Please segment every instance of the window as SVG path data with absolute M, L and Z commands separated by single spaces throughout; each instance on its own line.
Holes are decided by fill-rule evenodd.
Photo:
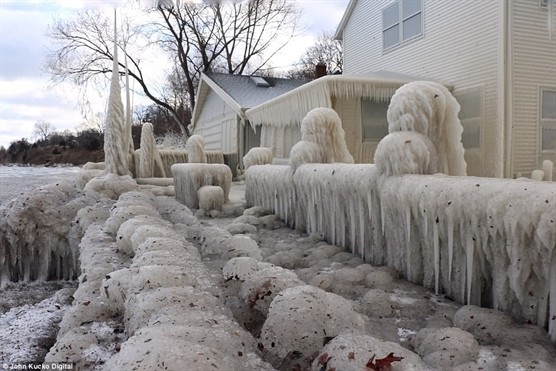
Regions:
M 456 95 L 456 98 L 461 107 L 459 114 L 460 121 L 463 127 L 462 140 L 462 144 L 466 150 L 481 149 L 481 137 L 482 115 L 482 89 L 478 88 L 469 91 L 463 94 Z
M 399 0 L 382 10 L 383 48 L 385 50 L 401 44 L 422 34 L 422 0 Z
M 556 151 L 556 90 L 541 89 L 540 120 L 541 151 Z
M 361 112 L 362 134 L 362 138 L 363 142 L 378 142 L 388 134 L 387 110 L 390 102 L 376 102 L 367 98 L 363 98 L 361 101 Z

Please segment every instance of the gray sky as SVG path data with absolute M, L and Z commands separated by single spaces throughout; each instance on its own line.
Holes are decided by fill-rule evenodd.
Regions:
M 61 86 L 54 89 L 48 85 L 49 76 L 44 69 L 45 59 L 52 42 L 45 34 L 49 23 L 56 17 L 70 16 L 80 9 L 91 6 L 104 8 L 109 12 L 111 4 L 118 3 L 120 0 L 0 0 L 0 144 L 7 148 L 11 142 L 24 137 L 34 142 L 33 127 L 36 121 L 43 120 L 52 123 L 58 131 L 73 130 L 85 121 L 77 104 L 76 92 L 71 85 Z M 288 48 L 273 60 L 273 66 L 284 67 L 295 63 L 301 54 L 322 32 L 335 30 L 350 0 L 298 0 L 297 2 L 302 9 L 301 26 L 306 32 L 288 44 Z M 90 92 L 89 97 L 95 112 L 103 112 L 108 90 L 105 97 L 101 92 Z

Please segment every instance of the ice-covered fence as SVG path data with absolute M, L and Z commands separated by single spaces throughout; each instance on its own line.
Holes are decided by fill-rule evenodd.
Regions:
M 227 165 L 219 164 L 188 163 L 186 164 L 176 164 L 172 165 L 171 169 L 174 180 L 176 198 L 188 207 L 192 209 L 198 209 L 199 205 L 198 190 L 204 186 L 218 186 L 222 188 L 224 192 L 224 202 L 228 201 L 232 180 L 232 175 L 231 170 Z
M 556 189 L 554 182 L 432 175 L 381 176 L 376 165 L 306 164 L 298 167 L 293 176 L 290 166 L 267 165 L 250 167 L 246 173 L 246 199 L 250 206 L 261 206 L 271 209 L 290 225 L 314 233 L 321 233 L 331 243 L 348 247 L 367 261 L 377 265 L 388 265 L 398 270 L 409 280 L 432 288 L 460 302 L 492 307 L 510 313 L 516 318 L 548 327 L 552 340 L 556 341 Z

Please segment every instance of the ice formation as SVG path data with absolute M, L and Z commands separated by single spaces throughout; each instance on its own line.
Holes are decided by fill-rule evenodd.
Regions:
M 544 177 L 543 180 L 548 181 L 552 181 L 553 179 L 553 162 L 549 160 L 544 160 L 542 164 L 542 169 L 544 173 Z
M 488 306 L 510 313 L 519 320 L 535 323 L 548 329 L 552 339 L 556 342 L 556 189 L 553 183 L 533 181 L 437 175 L 420 175 L 440 171 L 450 175 L 464 175 L 466 167 L 461 144 L 461 127 L 457 118 L 458 105 L 448 91 L 434 83 L 418 82 L 408 84 L 398 90 L 392 99 L 388 112 L 390 134 L 378 145 L 376 165 L 312 164 L 299 165 L 293 175 L 287 166 L 253 166 L 246 171 L 246 199 L 249 205 L 270 208 L 289 225 L 325 236 L 328 242 L 348 247 L 368 262 L 378 265 L 387 265 L 401 272 L 406 279 L 435 289 L 435 293 L 445 293 L 459 302 Z
M 273 149 L 265 147 L 255 147 L 250 149 L 248 153 L 243 157 L 243 162 L 245 170 L 246 169 L 253 165 L 260 165 L 271 164 L 273 159 Z
M 320 107 L 312 110 L 304 117 L 301 123 L 301 132 L 302 140 L 294 145 L 290 154 L 290 165 L 294 171 L 300 164 L 307 163 L 354 163 L 353 158 L 348 149 L 345 140 L 345 134 L 339 116 L 333 109 L 329 108 Z
M 117 53 L 118 47 L 114 41 L 114 51 L 112 73 L 108 105 L 105 124 L 104 139 L 105 167 L 106 172 L 110 174 L 125 175 L 129 175 L 128 162 L 129 134 L 126 130 L 126 124 L 124 120 L 124 110 L 121 97 L 121 89 L 119 79 L 118 57 Z M 114 25 L 116 35 L 116 19 Z
M 68 182 L 62 181 L 36 189 L 30 194 L 24 194 L 4 205 L 0 209 L 0 288 L 4 287 L 9 281 L 45 281 L 49 279 L 75 279 L 79 272 L 79 267 L 78 263 L 79 253 L 76 246 L 70 245 L 69 236 L 73 220 L 79 210 L 94 203 L 94 199 L 84 195 Z
M 155 158 L 157 150 L 153 130 L 153 125 L 150 123 L 143 123 L 141 131 L 141 142 L 139 152 L 139 165 L 136 169 L 136 176 L 140 178 L 150 178 L 154 176 Z
M 202 186 L 218 186 L 222 188 L 224 192 L 224 198 L 227 203 L 229 195 L 232 179 L 232 174 L 230 169 L 227 165 L 221 164 L 189 163 L 187 164 L 176 164 L 172 165 L 171 169 L 174 180 L 175 190 L 177 199 L 191 209 L 199 209 L 199 201 L 197 193 Z
M 438 160 L 438 171 L 450 175 L 466 175 L 466 164 L 463 156 L 464 150 L 461 140 L 463 130 L 458 117 L 460 107 L 457 101 L 443 85 L 428 81 L 417 81 L 406 84 L 399 88 L 392 97 L 387 114 L 389 125 L 389 133 L 400 131 L 412 131 L 420 133 L 429 138 L 435 147 Z
M 203 186 L 198 190 L 199 208 L 207 211 L 214 210 L 222 210 L 225 200 L 224 190 L 218 186 Z
M 186 149 L 188 153 L 188 163 L 208 163 L 204 152 L 204 143 L 205 145 L 204 138 L 200 135 L 192 135 L 187 141 L 186 145 Z
M 365 322 L 364 318 L 353 310 L 352 303 L 342 297 L 312 286 L 304 285 L 286 289 L 278 294 L 270 305 L 268 315 L 261 331 L 260 342 L 264 346 L 264 350 L 273 365 L 280 365 L 288 356 L 292 352 L 299 352 L 300 359 L 311 358 L 314 353 L 319 351 L 328 338 L 337 336 L 344 332 L 364 328 Z

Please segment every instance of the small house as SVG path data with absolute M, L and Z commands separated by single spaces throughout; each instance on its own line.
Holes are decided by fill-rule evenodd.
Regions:
M 242 158 L 251 148 L 260 146 L 261 131 L 256 131 L 249 123 L 245 115 L 245 111 L 292 90 L 306 83 L 308 81 L 254 76 L 221 74 L 217 73 L 202 73 L 196 96 L 196 103 L 192 117 L 193 132 L 203 136 L 205 141 L 205 150 L 218 150 L 224 153 L 226 163 L 235 171 L 240 164 Z

